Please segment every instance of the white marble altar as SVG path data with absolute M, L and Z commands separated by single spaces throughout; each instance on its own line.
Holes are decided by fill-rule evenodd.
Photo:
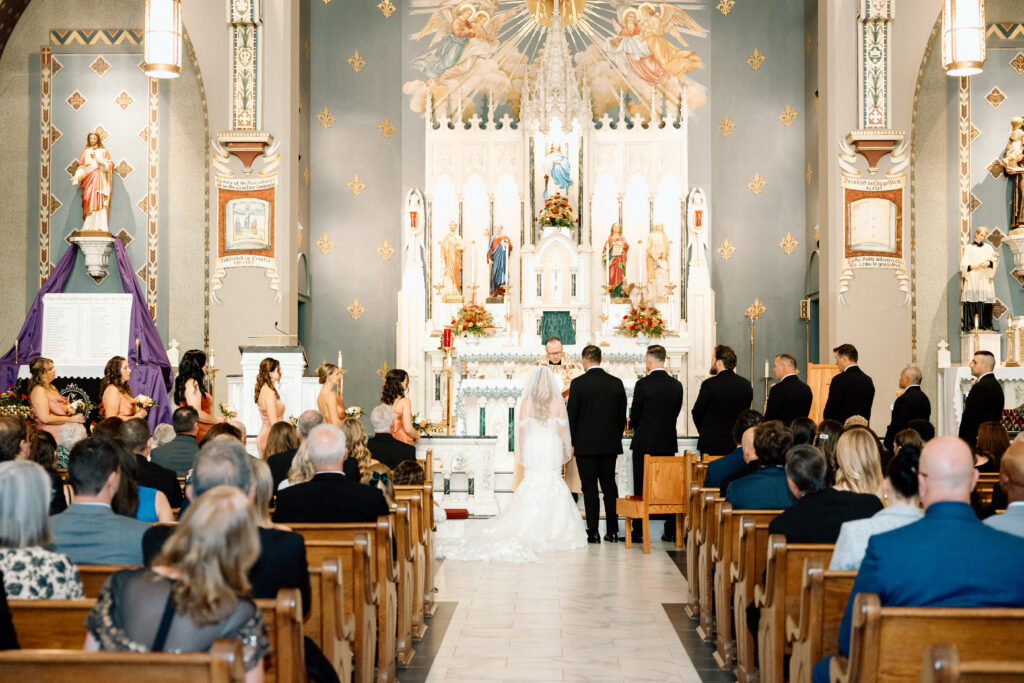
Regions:
M 273 357 L 281 363 L 281 378 L 278 388 L 281 402 L 285 404 L 285 418 L 297 416 L 306 409 L 316 409 L 316 398 L 320 389 L 317 377 L 304 377 L 306 366 L 305 354 L 301 346 L 240 346 L 242 375 L 231 375 L 227 376 L 228 392 L 228 402 L 238 413 L 238 419 L 243 422 L 249 435 L 259 434 L 261 426 L 261 418 L 254 397 L 255 384 L 260 362 L 267 357 Z

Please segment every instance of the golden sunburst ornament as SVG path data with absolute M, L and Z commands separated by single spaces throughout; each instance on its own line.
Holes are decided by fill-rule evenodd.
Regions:
M 324 129 L 330 128 L 336 120 L 327 107 L 325 106 L 321 112 L 316 115 L 316 117 Z
M 717 129 L 722 136 L 727 138 L 731 133 L 735 126 L 734 122 L 726 115 L 721 122 L 717 127 Z
M 757 71 L 762 65 L 766 58 L 764 54 L 759 52 L 760 51 L 756 48 L 746 61 L 752 70 Z
M 377 4 L 377 8 L 381 11 L 385 18 L 389 18 L 396 10 L 395 5 L 389 0 L 382 0 Z
M 791 127 L 799 115 L 788 103 L 785 109 L 777 118 L 787 127 Z
M 366 187 L 357 174 L 355 174 L 351 180 L 346 184 L 349 189 L 354 196 L 358 197 L 359 195 Z
M 376 373 L 382 382 L 384 381 L 386 376 L 390 369 L 390 368 L 386 360 L 377 368 Z
M 716 250 L 720 255 L 723 259 L 727 261 L 732 256 L 736 249 L 726 237 L 718 249 Z
M 358 320 L 364 313 L 366 309 L 361 305 L 357 297 L 346 309 L 352 318 L 354 320 Z
M 794 238 L 790 232 L 787 232 L 785 238 L 777 245 L 788 255 L 792 254 L 795 249 L 800 243 Z
M 385 117 L 385 119 L 378 124 L 377 127 L 382 136 L 387 139 L 391 137 L 391 135 L 397 130 L 391 122 L 390 123 L 389 117 Z
M 755 196 L 759 195 L 767 184 L 765 180 L 756 172 L 755 175 L 751 181 L 747 185 L 747 186 Z
M 357 49 L 352 56 L 346 60 L 357 74 L 365 67 L 366 63 L 359 54 Z
M 326 232 L 315 242 L 316 245 L 324 255 L 329 254 L 336 245 Z
M 388 240 L 384 240 L 377 248 L 376 251 L 385 262 L 389 260 L 395 253 L 395 249 L 390 244 Z

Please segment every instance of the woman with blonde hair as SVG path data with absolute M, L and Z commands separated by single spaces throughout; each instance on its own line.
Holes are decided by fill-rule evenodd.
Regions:
M 19 459 L 0 463 L 0 568 L 7 597 L 11 599 L 73 599 L 85 597 L 77 566 L 65 555 L 48 550 L 44 547 L 53 542 L 49 526 L 49 517 L 51 494 L 51 481 L 44 468 L 34 462 Z
M 317 370 L 319 382 L 322 386 L 317 398 L 317 409 L 325 418 L 327 423 L 340 426 L 346 415 L 346 408 L 341 394 L 340 387 L 342 372 L 338 366 L 324 361 Z
M 266 628 L 259 608 L 247 596 L 250 591 L 248 572 L 258 558 L 260 550 L 257 513 L 244 493 L 236 487 L 220 485 L 203 494 L 187 511 L 149 568 L 117 571 L 108 579 L 86 621 L 88 632 L 84 649 L 94 651 L 207 652 L 217 638 L 236 638 L 241 642 L 247 683 L 260 683 L 263 679 L 262 658 L 270 652 Z
M 373 458 L 368 446 L 368 437 L 360 420 L 353 417 L 343 419 L 340 427 L 345 436 L 348 458 L 354 459 L 358 462 L 361 472 L 368 466 L 379 463 Z
M 296 428 L 290 422 L 282 421 L 272 425 L 268 436 L 263 454 L 263 460 L 266 461 L 269 456 L 279 453 L 296 449 L 299 444 Z
M 262 420 L 262 426 L 258 436 L 258 451 L 262 457 L 264 452 L 272 425 L 283 420 L 285 406 L 280 400 L 280 395 L 275 385 L 281 378 L 281 369 L 280 362 L 276 359 L 269 357 L 263 359 L 260 363 L 255 385 L 254 398 Z
M 67 423 L 84 423 L 86 417 L 82 414 L 67 416 L 68 400 L 61 395 L 52 383 L 56 376 L 52 360 L 44 357 L 39 357 L 32 360 L 29 366 L 31 377 L 28 387 L 31 411 L 35 419 L 35 428 L 48 432 L 59 439 L 61 427 Z
M 273 523 L 271 519 L 270 505 L 274 495 L 273 478 L 269 465 L 263 460 L 252 459 L 250 463 L 255 487 L 254 505 L 257 513 L 258 521 L 260 527 L 271 529 L 290 530 L 287 526 Z
M 870 493 L 875 495 L 881 500 L 883 496 L 882 484 L 881 455 L 878 439 L 868 428 L 854 427 L 843 432 L 839 438 L 836 451 L 837 465 L 835 488 L 859 493 Z
M 303 441 L 298 448 L 292 462 L 286 479 L 278 485 L 278 492 L 292 485 L 307 482 L 313 479 L 315 474 L 315 470 L 309 457 L 307 441 Z
M 360 468 L 362 476 L 361 483 L 381 490 L 385 498 L 389 505 L 395 503 L 395 499 L 393 481 L 393 474 L 390 468 L 381 463 L 374 461 L 375 462 L 364 468 Z
M 129 363 L 123 356 L 114 356 L 106 364 L 100 389 L 105 415 L 125 419 L 133 417 L 145 418 L 148 414 L 145 409 L 137 407 L 129 385 L 129 381 L 132 371 Z

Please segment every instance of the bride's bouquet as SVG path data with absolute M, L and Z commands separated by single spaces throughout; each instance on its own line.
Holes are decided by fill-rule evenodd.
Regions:
M 88 407 L 86 401 L 79 399 L 69 403 L 66 409 L 67 416 L 75 416 L 80 414 L 84 415 Z
M 230 404 L 226 403 L 219 403 L 219 409 L 221 416 L 230 419 L 237 417 L 237 412 Z
M 144 409 L 148 410 L 156 406 L 155 401 L 150 397 L 143 394 L 140 394 L 133 399 L 135 407 L 140 410 Z

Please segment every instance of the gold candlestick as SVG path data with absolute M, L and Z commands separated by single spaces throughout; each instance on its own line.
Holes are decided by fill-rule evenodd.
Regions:
M 749 319 L 750 327 L 750 336 L 749 340 L 750 346 L 750 378 L 752 382 L 755 377 L 754 368 L 755 334 L 755 325 L 766 309 L 759 301 L 756 296 L 754 301 L 746 310 L 744 316 Z

